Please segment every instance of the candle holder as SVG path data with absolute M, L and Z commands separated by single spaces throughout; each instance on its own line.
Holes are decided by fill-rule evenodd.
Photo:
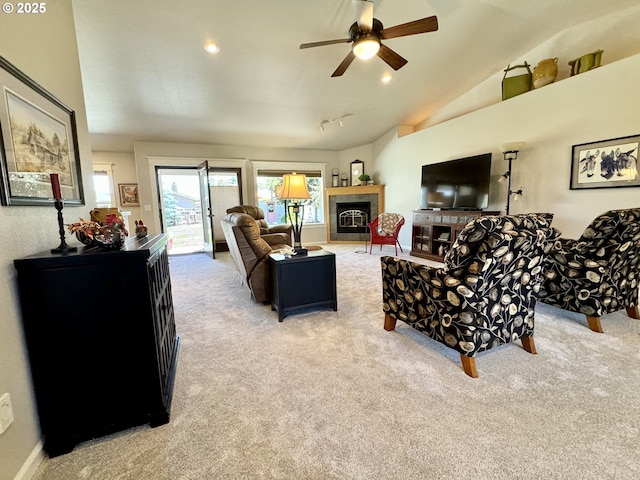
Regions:
M 63 200 L 55 200 L 54 205 L 57 211 L 59 230 L 60 239 L 61 243 L 57 248 L 51 249 L 51 253 L 64 254 L 77 251 L 77 247 L 67 245 L 65 239 L 64 223 L 62 214 L 63 204 Z

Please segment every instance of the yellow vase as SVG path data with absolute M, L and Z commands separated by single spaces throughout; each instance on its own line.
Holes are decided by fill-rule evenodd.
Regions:
M 546 58 L 548 59 L 541 60 L 534 69 L 532 78 L 532 82 L 535 89 L 550 84 L 556 79 L 558 71 L 557 66 L 558 58 Z

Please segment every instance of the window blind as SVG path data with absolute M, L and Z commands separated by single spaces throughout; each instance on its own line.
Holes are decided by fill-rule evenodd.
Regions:
M 281 177 L 285 174 L 290 174 L 294 172 L 300 174 L 305 174 L 309 178 L 320 178 L 322 175 L 320 170 L 302 170 L 298 169 L 294 170 L 270 169 L 258 169 L 257 174 L 258 177 Z

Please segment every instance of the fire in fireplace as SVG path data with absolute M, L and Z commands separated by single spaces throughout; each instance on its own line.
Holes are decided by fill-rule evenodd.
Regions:
M 348 202 L 344 203 L 336 203 L 337 223 L 337 233 L 367 233 L 367 224 L 370 222 L 371 206 L 370 202 Z

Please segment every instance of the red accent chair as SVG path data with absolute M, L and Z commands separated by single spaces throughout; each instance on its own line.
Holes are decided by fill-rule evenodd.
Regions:
M 395 246 L 395 254 L 397 257 L 397 250 L 399 245 L 401 252 L 403 252 L 402 248 L 398 241 L 398 235 L 405 221 L 402 215 L 394 213 L 381 213 L 371 222 L 368 225 L 371 237 L 370 254 L 371 254 L 373 244 L 380 244 L 380 251 L 383 245 L 391 245 Z

